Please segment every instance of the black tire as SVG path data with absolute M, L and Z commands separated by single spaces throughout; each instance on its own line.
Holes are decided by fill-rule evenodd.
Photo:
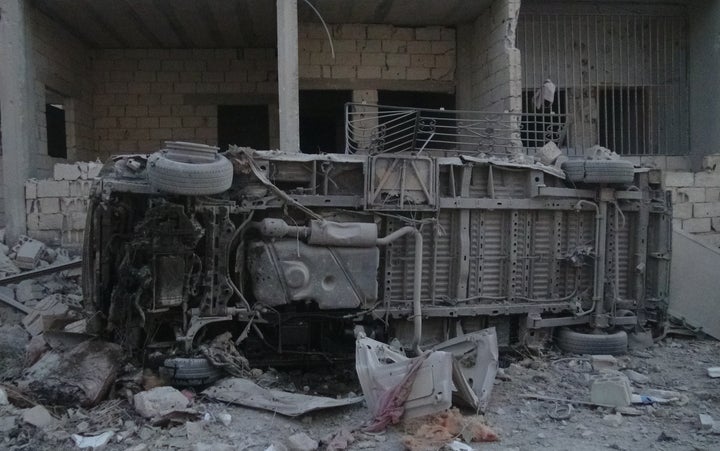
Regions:
M 569 160 L 561 164 L 562 169 L 565 171 L 566 176 L 566 180 L 576 183 L 581 183 L 584 181 L 585 171 L 585 160 Z
M 570 160 L 562 163 L 562 168 L 565 172 L 567 180 L 575 183 L 598 184 L 615 184 L 624 185 L 631 184 L 634 179 L 634 167 L 632 163 L 624 160 Z
M 624 160 L 589 160 L 585 162 L 585 171 L 584 182 L 596 184 L 631 184 L 634 179 L 634 167 L 632 163 Z
M 229 189 L 232 184 L 233 174 L 233 167 L 231 162 L 222 155 L 215 154 L 214 161 L 205 163 L 185 162 L 175 161 L 168 158 L 161 153 L 154 153 L 148 160 L 147 172 L 149 181 L 152 186 L 160 191 L 173 194 L 192 195 L 211 195 L 221 193 Z
M 166 359 L 163 364 L 159 369 L 160 376 L 167 380 L 170 384 L 180 386 L 195 386 L 211 384 L 227 374 L 223 370 L 214 366 L 204 357 L 198 358 L 174 358 Z
M 566 352 L 577 354 L 586 354 L 595 355 L 599 354 L 620 355 L 627 353 L 628 340 L 626 331 L 621 331 L 609 334 L 591 334 L 576 332 L 568 328 L 562 328 L 557 332 L 556 342 L 559 348 Z

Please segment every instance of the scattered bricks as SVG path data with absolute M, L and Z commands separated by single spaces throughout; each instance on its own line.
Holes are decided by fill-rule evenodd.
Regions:
M 45 214 L 40 213 L 38 221 L 38 230 L 51 230 L 62 229 L 64 217 L 61 213 Z
M 47 214 L 56 213 L 60 212 L 60 205 L 59 198 L 51 197 L 53 198 L 43 198 L 39 199 L 39 212 Z
M 689 219 L 683 219 L 682 230 L 689 233 L 696 233 L 707 232 L 711 231 L 711 218 L 693 218 Z
M 694 185 L 694 173 L 690 172 L 680 172 L 670 171 L 665 173 L 665 186 L 670 187 L 689 187 Z
M 693 203 L 677 203 L 673 205 L 673 218 L 680 219 L 688 219 L 692 218 L 693 214 Z
M 695 178 L 694 185 L 697 187 L 720 187 L 720 172 L 699 172 L 695 174 Z
M 699 203 L 694 203 L 693 208 L 693 216 L 697 218 L 720 217 L 720 202 L 706 203 L 703 202 Z
M 188 398 L 175 388 L 165 386 L 157 387 L 147 391 L 140 392 L 134 395 L 133 399 L 134 407 L 139 414 L 146 418 L 151 418 L 159 416 L 170 411 L 182 409 L 186 408 L 189 404 Z
M 712 430 L 714 427 L 714 420 L 710 415 L 706 414 L 699 414 L 699 425 L 700 429 L 705 430 Z
M 31 301 L 41 300 L 46 294 L 43 286 L 34 280 L 24 280 L 19 282 L 15 290 L 15 299 L 19 302 L 25 304 Z
M 41 198 L 46 197 L 63 197 L 69 195 L 69 181 L 41 180 L 37 184 L 37 197 Z
M 593 381 L 591 388 L 591 402 L 598 404 L 617 407 L 624 407 L 630 405 L 632 392 L 631 391 L 630 383 L 627 377 L 618 373 L 603 373 Z
M 613 369 L 617 368 L 617 359 L 611 355 L 591 355 L 591 363 L 594 370 L 597 371 L 608 369 Z
M 26 181 L 25 186 L 25 198 L 28 199 L 33 199 L 37 198 L 37 181 L 33 179 L 31 180 Z

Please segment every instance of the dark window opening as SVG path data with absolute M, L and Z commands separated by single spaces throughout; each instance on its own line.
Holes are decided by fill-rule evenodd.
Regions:
M 270 146 L 268 105 L 219 105 L 218 110 L 218 145 L 223 153 L 230 145 L 234 145 L 261 150 L 267 150 Z
M 345 90 L 302 90 L 299 94 L 299 101 L 300 115 L 299 119 L 300 135 L 300 148 L 303 153 L 344 153 L 345 149 L 344 138 L 345 129 L 344 120 L 344 105 L 352 100 L 352 92 Z
M 453 110 L 455 107 L 455 98 L 453 94 L 428 92 L 408 91 L 392 91 L 380 90 L 378 93 L 378 103 L 381 105 L 416 108 L 431 109 L 440 109 Z
M 621 88 L 609 88 L 601 90 L 598 100 L 599 108 L 599 144 L 621 154 L 643 154 L 650 146 L 647 141 L 648 129 L 645 117 L 645 92 L 643 88 L 625 87 Z
M 64 105 L 57 103 L 47 103 L 45 107 L 47 143 L 47 151 L 49 156 L 57 158 L 67 158 L 66 118 Z
M 535 104 L 535 90 L 527 89 L 523 91 L 522 102 L 521 137 L 524 147 L 529 148 L 538 148 L 543 146 L 550 141 L 554 141 L 559 146 L 565 145 L 562 131 L 566 116 L 567 102 L 566 93 L 564 89 L 556 89 L 553 102 L 544 101 L 539 110 Z

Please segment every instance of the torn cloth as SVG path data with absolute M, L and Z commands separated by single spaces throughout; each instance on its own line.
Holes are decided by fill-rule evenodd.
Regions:
M 429 356 L 431 352 L 426 352 L 415 358 L 414 358 L 410 364 L 408 372 L 398 384 L 383 394 L 379 400 L 377 413 L 373 419 L 373 423 L 363 430 L 367 432 L 378 432 L 384 430 L 389 424 L 397 424 L 405 411 L 404 405 L 410 393 L 418 371 L 423 363 Z

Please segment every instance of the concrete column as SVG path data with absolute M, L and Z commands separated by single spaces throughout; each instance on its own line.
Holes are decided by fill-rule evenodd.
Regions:
M 280 150 L 294 152 L 300 152 L 299 139 L 299 96 L 298 73 L 298 35 L 297 0 L 277 0 L 277 29 L 279 112 Z
M 29 35 L 27 11 L 29 7 L 28 2 L 21 0 L 3 0 L 0 9 L 0 77 L 0 112 L 2 120 L 3 176 L 5 212 L 6 222 L 6 242 L 12 244 L 20 234 L 26 233 L 25 182 L 30 174 L 30 159 L 37 142 L 35 106 L 34 98 L 31 39 Z

